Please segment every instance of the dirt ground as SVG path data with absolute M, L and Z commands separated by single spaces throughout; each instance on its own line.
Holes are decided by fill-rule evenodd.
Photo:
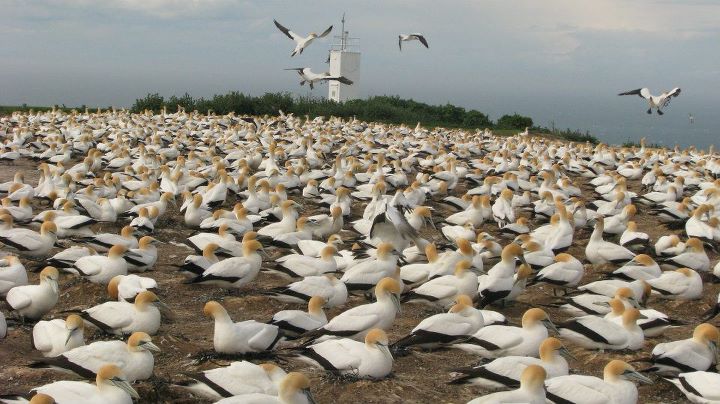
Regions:
M 142 398 L 140 402 L 204 402 L 171 383 L 185 379 L 184 373 L 199 371 L 230 363 L 224 360 L 200 361 L 201 353 L 212 349 L 213 321 L 202 314 L 203 303 L 211 299 L 221 300 L 235 321 L 250 319 L 267 322 L 278 310 L 304 307 L 280 303 L 261 295 L 257 291 L 288 283 L 280 278 L 263 272 L 249 287 L 237 293 L 209 286 L 185 285 L 184 278 L 172 265 L 181 263 L 191 250 L 168 243 L 159 247 L 160 257 L 153 271 L 143 274 L 155 278 L 160 286 L 159 297 L 173 309 L 173 318 L 166 318 L 153 340 L 162 350 L 155 358 L 155 376 L 152 380 L 136 383 L 135 387 Z M 415 351 L 409 355 L 396 358 L 392 376 L 382 381 L 358 381 L 338 380 L 316 369 L 294 361 L 278 363 L 285 369 L 305 372 L 312 380 L 312 392 L 318 403 L 365 401 L 370 403 L 421 402 L 463 403 L 486 392 L 476 387 L 448 385 L 451 369 L 475 364 L 480 359 L 458 350 L 446 349 L 429 352 Z M 617 358 L 628 360 L 648 356 L 655 343 L 689 337 L 700 316 L 717 300 L 720 284 L 707 283 L 703 299 L 697 301 L 677 303 L 651 298 L 648 305 L 690 324 L 669 330 L 662 337 L 646 340 L 643 351 L 597 353 L 570 346 L 570 350 L 579 360 L 570 362 L 572 372 L 600 376 L 604 366 L 609 360 Z M 29 369 L 25 366 L 38 355 L 31 347 L 31 325 L 10 328 L 7 338 L 0 341 L 0 394 L 23 393 L 34 387 L 57 380 L 67 380 L 73 377 L 53 371 Z M 64 317 L 62 310 L 89 308 L 108 299 L 104 288 L 66 274 L 61 277 L 59 303 L 47 317 Z M 515 324 L 519 324 L 520 316 L 528 307 L 553 301 L 550 289 L 544 286 L 533 286 L 512 306 L 500 310 Z M 653 376 L 654 385 L 640 386 L 640 403 L 684 402 L 684 396 L 669 383 Z M 405 304 L 389 334 L 392 342 L 407 334 L 421 319 L 435 313 L 418 304 Z M 171 210 L 156 226 L 156 238 L 166 242 L 181 242 L 193 231 L 182 226 L 182 219 L 177 210 Z M 29 183 L 35 184 L 37 180 L 36 162 L 21 160 L 12 165 L 0 164 L 0 182 L 10 181 L 16 171 L 23 170 Z M 635 219 L 640 231 L 648 232 L 653 240 L 670 232 L 641 208 Z M 581 259 L 591 230 L 582 230 L 576 233 L 574 245 L 568 252 Z M 346 307 L 329 311 L 328 318 L 351 306 L 364 303 L 362 297 L 353 297 Z M 450 211 L 435 201 L 428 203 L 435 207 L 436 218 L 449 215 Z M 589 270 L 582 283 L 598 280 L 603 270 Z M 550 316 L 556 323 L 568 317 L 556 309 L 549 309 Z M 95 231 L 117 232 L 121 225 L 101 225 Z M 497 236 L 497 226 L 493 223 L 484 225 L 481 229 Z M 319 209 L 306 202 L 303 214 L 313 213 Z M 86 333 L 87 343 L 103 336 Z M 30 273 L 30 283 L 37 283 L 38 273 Z M 628 182 L 632 191 L 639 191 L 638 183 Z M 465 185 L 462 181 L 455 194 L 464 193 Z M 589 189 L 582 178 L 576 178 L 585 191 Z M 8 316 L 8 307 L 3 303 L 0 309 Z M 711 254 L 713 265 L 718 259 L 718 255 Z M 26 263 L 28 270 L 38 264 Z M 231 207 L 235 200 L 231 198 L 226 205 Z M 45 207 L 34 206 L 36 213 Z M 271 357 L 260 361 L 276 360 Z

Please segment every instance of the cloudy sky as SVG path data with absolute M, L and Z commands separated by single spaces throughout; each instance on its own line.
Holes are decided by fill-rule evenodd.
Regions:
M 720 120 L 714 110 L 720 101 L 720 0 L 529 0 L 465 1 L 407 0 L 358 1 L 120 0 L 0 0 L 0 104 L 132 105 L 133 100 L 150 92 L 204 96 L 235 90 L 256 94 L 268 91 L 289 91 L 307 95 L 307 87 L 299 87 L 295 74 L 281 69 L 308 65 L 317 71 L 325 68 L 329 37 L 314 43 L 304 54 L 291 59 L 292 42 L 272 26 L 273 17 L 297 33 L 320 31 L 333 23 L 337 34 L 341 15 L 346 11 L 350 34 L 360 38 L 362 51 L 361 88 L 362 95 L 398 95 L 434 103 L 451 103 L 481 110 L 495 118 L 508 111 L 531 115 L 541 123 L 603 131 L 620 123 L 629 128 L 659 128 L 666 123 L 644 117 L 641 99 L 618 99 L 617 92 L 646 86 L 656 91 L 681 85 L 684 94 L 673 105 L 675 116 L 665 122 L 685 123 L 690 112 L 706 130 L 720 129 Z M 410 44 L 400 53 L 397 48 L 397 33 L 423 31 L 431 44 L 429 50 Z M 326 96 L 327 88 L 318 85 L 312 94 Z

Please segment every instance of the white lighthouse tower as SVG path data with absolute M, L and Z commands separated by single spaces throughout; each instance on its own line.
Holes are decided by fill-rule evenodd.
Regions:
M 355 99 L 359 97 L 360 59 L 359 38 L 349 38 L 349 32 L 345 30 L 345 15 L 343 14 L 341 35 L 334 37 L 335 41 L 331 46 L 330 50 L 329 61 L 330 66 L 329 73 L 333 76 L 344 76 L 354 83 L 351 85 L 342 84 L 336 81 L 329 81 L 328 99 L 339 102 Z

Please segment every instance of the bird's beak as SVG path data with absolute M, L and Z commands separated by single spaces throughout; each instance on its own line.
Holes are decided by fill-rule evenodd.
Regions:
M 301 391 L 305 396 L 309 404 L 316 404 L 316 402 L 310 390 L 309 389 L 305 389 Z
M 543 325 L 548 329 L 552 331 L 556 334 L 559 334 L 559 332 L 557 328 L 551 320 L 547 319 L 543 320 L 542 321 Z
M 222 247 L 218 247 L 215 252 L 216 252 L 216 254 L 232 256 L 233 255 L 232 252 Z
M 632 370 L 629 370 L 624 372 L 624 376 L 629 379 L 636 380 L 642 383 L 647 384 L 653 384 L 652 380 L 636 371 Z
M 57 280 L 53 279 L 48 279 L 48 281 L 53 291 L 53 292 L 57 294 L 59 291 L 59 286 Z
M 399 299 L 397 295 L 393 293 L 390 297 L 392 301 L 394 306 L 395 306 L 396 310 L 397 313 L 401 313 L 401 304 Z
M 161 350 L 158 346 L 153 343 L 149 341 L 147 342 L 141 342 L 141 346 L 146 349 L 150 351 L 159 352 L 161 352 Z
M 385 354 L 389 357 L 392 358 L 392 354 L 389 348 L 386 344 L 377 343 L 378 348 Z
M 126 380 L 115 377 L 109 380 L 113 383 L 113 385 L 123 390 L 127 393 L 133 398 L 135 399 L 139 399 L 140 398 L 138 394 Z
M 577 360 L 577 358 L 564 346 L 559 349 L 559 354 L 567 359 Z
M 711 351 L 713 355 L 713 357 L 717 358 L 719 353 L 717 343 L 713 341 L 710 341 L 708 344 L 709 348 Z
M 163 302 L 158 300 L 159 301 L 154 302 L 154 303 L 159 309 L 163 315 L 168 315 L 172 316 L 173 311 L 170 307 Z
M 75 328 L 73 329 L 68 331 L 68 334 L 65 341 L 64 345 L 67 346 L 68 343 L 71 338 L 78 329 L 79 328 Z
M 629 301 L 633 307 L 640 309 L 641 307 L 637 300 L 633 298 L 630 298 Z M 641 318 L 643 318 L 642 316 Z M 647 318 L 646 316 L 645 318 Z

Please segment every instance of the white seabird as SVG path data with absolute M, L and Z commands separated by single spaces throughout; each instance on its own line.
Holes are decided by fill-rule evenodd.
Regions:
M 284 70 L 292 70 L 297 71 L 302 79 L 300 83 L 301 86 L 307 82 L 311 90 L 314 89 L 314 83 L 318 81 L 337 81 L 343 84 L 348 85 L 352 85 L 353 81 L 343 76 L 332 76 L 329 72 L 317 73 L 312 72 L 311 68 L 307 67 L 302 68 L 290 68 Z
M 283 26 L 275 20 L 273 20 L 277 28 L 296 43 L 296 46 L 291 54 L 291 57 L 301 53 L 317 38 L 322 38 L 328 35 L 331 31 L 333 27 L 332 25 L 320 34 L 312 32 L 306 37 L 303 37 L 291 31 Z
M 416 40 L 420 42 L 427 48 L 429 48 L 427 41 L 422 33 L 413 33 L 411 34 L 400 34 L 398 37 L 398 43 L 400 51 L 402 50 L 402 42 L 405 41 L 411 41 Z
M 626 95 L 637 95 L 647 100 L 649 105 L 647 112 L 649 114 L 653 113 L 651 112 L 654 107 L 659 115 L 663 115 L 662 109 L 668 105 L 673 97 L 678 97 L 682 89 L 676 87 L 669 91 L 665 91 L 658 96 L 651 95 L 648 88 L 642 88 L 617 94 L 621 96 Z

